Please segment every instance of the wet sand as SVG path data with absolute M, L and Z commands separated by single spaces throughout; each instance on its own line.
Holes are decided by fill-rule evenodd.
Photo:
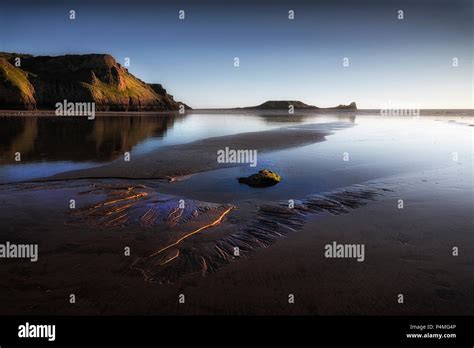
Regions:
M 367 315 L 471 315 L 474 311 L 474 279 L 471 274 L 474 264 L 474 239 L 472 234 L 474 197 L 469 177 L 456 181 L 456 175 L 466 173 L 447 171 L 441 172 L 427 172 L 382 181 L 395 190 L 377 200 L 344 215 L 336 216 L 328 214 L 315 217 L 306 224 L 302 232 L 291 234 L 280 240 L 273 246 L 254 254 L 244 261 L 232 264 L 213 277 L 202 287 L 191 290 L 191 297 L 198 297 L 217 288 L 222 296 L 214 296 L 206 301 L 206 310 L 227 314 L 238 308 L 239 313 L 266 314 Z M 365 243 L 366 260 L 360 264 L 353 259 L 329 259 L 324 257 L 324 245 L 335 241 L 342 243 Z M 404 198 L 405 208 L 401 211 L 397 207 L 398 198 Z M 288 304 L 287 297 L 290 293 L 295 295 L 295 305 Z M 459 246 L 459 256 L 452 256 L 452 246 Z M 398 293 L 404 295 L 404 304 L 397 303 Z
M 325 124 L 307 124 L 299 126 L 278 128 L 274 130 L 243 133 L 233 135 L 209 138 L 179 145 L 164 147 L 146 154 L 135 156 L 128 161 L 120 159 L 106 165 L 94 168 L 65 172 L 46 178 L 46 180 L 66 180 L 82 178 L 126 178 L 141 179 L 148 178 L 172 180 L 179 177 L 195 173 L 228 167 L 241 165 L 242 164 L 222 163 L 217 163 L 217 151 L 226 148 L 240 150 L 257 150 L 258 153 L 262 153 L 311 144 L 323 141 L 332 131 L 348 127 L 347 123 L 336 122 Z
M 412 173 L 360 184 L 316 196 L 310 191 L 306 197 L 297 197 L 297 209 L 290 211 L 280 203 L 253 199 L 234 205 L 206 201 L 205 195 L 199 200 L 160 192 L 160 188 L 171 183 L 156 183 L 157 179 L 168 179 L 224 167 L 216 161 L 216 151 L 225 147 L 244 149 L 250 147 L 265 152 L 323 141 L 329 133 L 347 125 L 334 123 L 281 128 L 275 130 L 204 139 L 192 143 L 161 148 L 149 154 L 135 157 L 129 162 L 117 161 L 102 167 L 60 174 L 46 179 L 54 181 L 0 185 L 0 239 L 14 243 L 39 243 L 39 260 L 33 264 L 27 260 L 5 259 L 0 264 L 2 298 L 0 310 L 3 314 L 210 314 L 264 315 L 281 314 L 326 315 L 331 314 L 429 315 L 472 314 L 474 310 L 472 269 L 474 265 L 473 210 L 474 203 L 470 162 L 460 163 L 447 169 Z M 329 259 L 324 257 L 324 246 L 334 241 L 341 243 L 363 243 L 366 249 L 365 262 L 358 262 L 354 259 Z M 233 246 L 238 246 L 242 253 L 238 256 L 232 255 Z M 295 294 L 295 304 L 288 304 L 288 294 Z M 78 204 L 72 212 L 69 203 L 73 197 Z M 187 297 L 184 305 L 177 302 L 181 293 Z M 76 294 L 76 304 L 69 303 L 69 294 Z M 452 256 L 453 245 L 459 247 L 459 256 Z M 397 209 L 398 199 L 404 199 L 404 209 Z M 397 303 L 398 294 L 404 294 L 404 304 Z M 181 198 L 186 203 L 183 210 L 177 209 Z M 130 247 L 130 256 L 123 254 L 126 247 Z
M 57 189 L 50 188 L 40 202 L 32 199 L 38 188 L 31 187 L 22 194 L 2 194 L 1 220 L 16 221 L 15 225 L 1 221 L 2 226 L 9 226 L 1 233 L 2 240 L 39 242 L 40 258 L 35 264 L 25 260 L 6 260 L 0 264 L 4 299 L 0 305 L 4 314 L 289 314 L 387 314 L 429 315 L 470 314 L 474 311 L 472 296 L 474 284 L 471 274 L 474 263 L 472 229 L 472 202 L 473 196 L 469 178 L 455 180 L 463 171 L 456 168 L 433 172 L 427 172 L 384 180 L 376 183 L 392 190 L 344 214 L 332 214 L 327 211 L 309 217 L 302 229 L 280 236 L 272 244 L 235 259 L 212 272 L 204 274 L 200 271 L 184 274 L 168 283 L 149 281 L 134 265 L 158 251 L 162 238 L 163 227 L 145 228 L 137 224 L 99 228 L 86 222 L 77 223 L 66 218 L 68 198 L 85 183 L 70 181 L 69 193 L 60 183 Z M 254 218 L 254 207 L 238 207 L 216 225 L 186 239 L 181 245 L 184 250 L 198 249 L 216 237 L 233 233 L 240 225 L 238 217 Z M 366 247 L 365 261 L 360 263 L 353 259 L 328 259 L 324 257 L 324 244 L 333 242 L 364 243 Z M 460 256 L 452 256 L 452 245 L 460 246 Z M 397 209 L 397 201 L 401 196 L 405 202 L 404 210 Z M 186 294 L 186 304 L 178 304 L 178 294 Z M 405 304 L 396 303 L 399 292 L 405 295 Z M 77 296 L 77 304 L 67 302 L 72 292 Z M 131 247 L 131 256 L 123 256 L 124 246 Z M 295 294 L 295 304 L 288 304 L 288 294 Z

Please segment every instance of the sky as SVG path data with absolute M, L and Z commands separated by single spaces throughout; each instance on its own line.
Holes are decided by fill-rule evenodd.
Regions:
M 46 55 L 109 53 L 123 64 L 126 57 L 130 59 L 129 71 L 148 83 L 161 83 L 175 98 L 195 108 L 239 107 L 257 105 L 267 100 L 298 100 L 324 108 L 355 101 L 360 109 L 383 108 L 386 104 L 423 108 L 473 108 L 473 0 L 426 0 L 396 1 L 386 0 L 360 1 L 338 0 L 327 1 L 279 0 L 228 1 L 192 0 L 185 1 L 105 0 L 66 0 L 60 1 L 0 0 L 0 51 Z M 68 19 L 71 8 L 76 12 L 75 20 Z M 185 10 L 185 20 L 178 19 L 179 10 Z M 288 18 L 289 9 L 296 13 L 293 21 Z M 234 66 L 235 57 L 239 57 L 239 67 Z M 343 66 L 344 58 L 348 58 L 349 66 Z M 399 10 L 403 11 L 403 19 L 398 19 Z M 453 67 L 453 59 L 457 59 L 458 67 Z

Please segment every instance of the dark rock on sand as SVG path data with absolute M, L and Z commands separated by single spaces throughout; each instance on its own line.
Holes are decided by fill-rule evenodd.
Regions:
M 259 173 L 251 175 L 248 177 L 242 177 L 238 178 L 239 183 L 247 184 L 252 187 L 265 187 L 272 186 L 278 184 L 281 180 L 281 176 L 276 173 L 266 169 L 259 171 Z

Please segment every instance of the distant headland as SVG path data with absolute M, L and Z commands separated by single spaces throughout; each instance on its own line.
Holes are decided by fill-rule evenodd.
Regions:
M 320 109 L 324 110 L 327 109 L 350 110 L 357 110 L 356 102 L 352 102 L 348 105 L 339 105 L 335 107 L 323 108 L 311 105 L 306 104 L 300 101 L 275 100 L 270 100 L 272 101 L 267 101 L 259 105 L 250 107 L 244 107 L 240 109 L 255 110 L 279 110 L 284 109 L 288 110 L 291 106 L 296 110 L 307 110 Z

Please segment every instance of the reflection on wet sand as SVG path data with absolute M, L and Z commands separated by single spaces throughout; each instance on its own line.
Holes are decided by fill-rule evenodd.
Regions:
M 310 114 L 296 110 L 294 114 L 290 114 L 285 112 L 266 111 L 268 112 L 259 112 L 255 114 L 266 122 L 270 124 L 274 123 L 302 123 L 307 122 L 316 115 L 318 115 L 317 112 L 311 112 Z M 356 112 L 344 112 L 346 113 L 341 113 L 335 116 L 338 122 L 342 122 L 355 123 L 356 117 Z
M 172 128 L 176 120 L 185 117 L 184 115 L 161 115 L 159 116 L 130 116 L 108 117 L 97 117 L 94 121 L 90 121 L 85 118 L 63 117 L 8 117 L 2 118 L 2 126 L 0 130 L 0 164 L 9 164 L 15 162 L 15 152 L 21 153 L 21 162 L 31 162 L 43 160 L 56 161 L 108 161 L 113 160 L 139 143 L 150 137 L 164 137 L 168 129 Z

